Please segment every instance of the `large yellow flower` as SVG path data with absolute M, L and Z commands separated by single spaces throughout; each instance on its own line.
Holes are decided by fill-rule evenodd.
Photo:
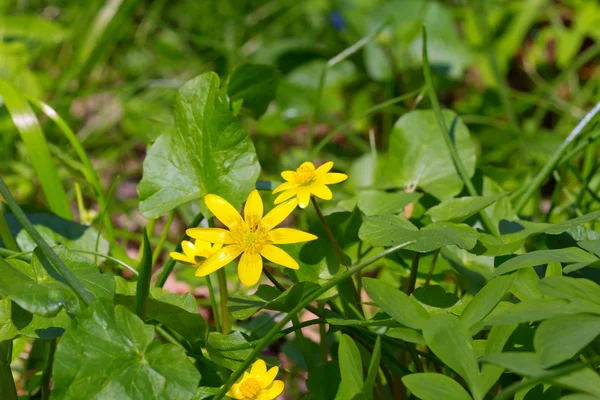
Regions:
M 272 400 L 277 398 L 284 390 L 284 382 L 280 380 L 274 380 L 279 370 L 277 366 L 271 368 L 267 371 L 265 362 L 259 358 L 253 365 L 250 372 L 244 372 L 244 374 L 230 389 L 226 395 L 234 399 L 243 400 Z
M 196 276 L 205 276 L 223 267 L 241 255 L 238 267 L 238 274 L 242 283 L 247 286 L 251 286 L 257 283 L 262 272 L 263 264 L 261 256 L 274 263 L 293 269 L 298 269 L 299 265 L 291 256 L 273 244 L 287 244 L 304 242 L 318 239 L 314 235 L 290 228 L 273 229 L 290 215 L 297 205 L 297 199 L 290 200 L 276 207 L 263 217 L 263 203 L 258 191 L 254 190 L 250 194 L 245 205 L 243 218 L 233 206 L 221 197 L 210 194 L 205 197 L 205 204 L 211 211 L 229 230 L 218 228 L 190 228 L 186 232 L 190 237 L 209 242 L 224 245 L 224 247 L 217 251 L 204 262 L 198 269 Z
M 326 185 L 338 183 L 348 179 L 347 175 L 340 173 L 328 173 L 333 166 L 333 162 L 328 162 L 315 169 L 314 163 L 309 162 L 305 162 L 295 171 L 284 171 L 280 174 L 286 181 L 275 189 L 273 193 L 283 192 L 275 200 L 276 205 L 291 198 L 297 196 L 300 208 L 306 208 L 310 201 L 311 194 L 324 200 L 331 200 L 333 196 L 331 191 Z
M 218 250 L 222 249 L 222 244 L 218 243 L 213 245 L 208 242 L 197 240 L 193 243 L 185 240 L 180 244 L 184 253 L 170 252 L 170 256 L 174 259 L 181 262 L 197 266 L 201 266 L 204 262 Z

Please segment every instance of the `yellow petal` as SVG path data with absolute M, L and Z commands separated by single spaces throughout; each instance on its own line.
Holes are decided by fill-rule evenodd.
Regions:
M 211 253 L 212 255 L 211 248 L 211 243 L 207 241 L 197 240 L 196 240 L 194 244 L 195 250 L 197 255 L 202 255 L 207 253 Z
M 323 183 L 326 184 L 335 184 L 343 181 L 347 179 L 349 177 L 345 174 L 339 173 L 327 173 L 321 178 Z
M 215 243 L 212 247 L 210 251 L 211 251 L 211 254 L 217 251 L 218 250 L 220 250 L 223 246 L 223 244 L 219 243 Z
M 237 400 L 243 400 L 245 396 L 241 393 L 240 388 L 240 384 L 235 382 L 226 394 L 226 396 L 230 397 Z
M 305 169 L 307 168 L 313 171 L 315 170 L 315 167 L 313 163 L 308 161 L 303 163 L 302 163 L 298 169 L 297 170 L 297 171 L 301 169 Z
M 268 398 L 269 400 L 273 400 L 280 396 L 283 391 L 285 386 L 283 381 L 279 380 L 275 380 L 266 390 L 267 390 Z
M 315 170 L 315 174 L 319 176 L 325 174 L 331 170 L 334 164 L 334 163 L 330 161 L 328 162 L 327 162 L 322 165 Z
M 171 252 L 169 253 L 170 257 L 178 261 L 186 263 L 193 264 L 193 261 L 192 261 L 187 257 L 183 254 L 175 252 Z
M 182 241 L 181 245 L 184 253 L 187 258 L 193 260 L 196 254 L 196 250 L 194 244 L 188 241 Z
M 318 239 L 318 237 L 309 233 L 304 232 L 296 229 L 288 228 L 278 228 L 270 231 L 269 234 L 270 239 L 272 240 L 274 244 L 288 244 L 304 242 Z
M 241 216 L 235 208 L 228 202 L 224 199 L 216 195 L 208 194 L 205 198 L 205 204 L 216 217 L 225 225 L 231 229 L 234 226 L 242 222 Z
M 233 241 L 231 237 L 230 232 L 224 229 L 220 228 L 191 228 L 186 230 L 186 234 L 191 237 L 195 239 L 205 241 L 211 243 L 231 244 Z
M 289 216 L 294 210 L 298 204 L 296 199 L 286 201 L 285 203 L 279 205 L 274 208 L 261 220 L 261 224 L 265 230 L 269 230 L 273 228 L 279 224 Z
M 204 262 L 196 271 L 195 275 L 200 277 L 205 276 L 223 267 L 235 259 L 242 251 L 238 246 L 226 246 L 220 250 L 215 253 Z
M 293 197 L 297 194 L 297 189 L 295 188 L 286 191 L 282 193 L 275 199 L 274 204 L 278 204 L 289 199 Z
M 298 201 L 298 205 L 303 209 L 307 207 L 310 202 L 310 189 L 306 188 L 300 188 L 297 194 Z
M 288 182 L 295 182 L 295 172 L 293 171 L 283 171 L 281 174 L 282 178 Z
M 279 367 L 275 366 L 266 371 L 266 372 L 262 378 L 261 385 L 262 383 L 262 388 L 267 388 L 273 381 L 277 375 L 279 371 Z
M 311 186 L 310 192 L 317 197 L 318 197 L 324 200 L 331 200 L 333 196 L 332 192 L 331 191 L 327 186 L 323 185 L 316 185 L 312 187 Z
M 256 253 L 244 252 L 241 257 L 238 266 L 238 275 L 241 282 L 246 286 L 253 286 L 259 281 L 263 266 L 263 262 L 260 254 Z
M 257 377 L 261 377 L 267 373 L 266 363 L 262 359 L 258 359 L 252 366 L 250 374 L 253 376 Z
M 298 263 L 287 253 L 283 250 L 278 247 L 272 245 L 268 245 L 263 247 L 261 251 L 261 255 L 270 261 L 276 264 L 281 265 L 293 269 L 299 269 Z
M 244 214 L 246 223 L 250 225 L 251 224 L 257 223 L 262 219 L 263 215 L 263 203 L 261 198 L 257 190 L 253 190 L 248 197 L 246 203 L 244 207 Z
M 275 194 L 282 191 L 288 190 L 294 188 L 298 186 L 296 183 L 290 182 L 286 182 L 284 183 L 279 185 L 272 193 Z

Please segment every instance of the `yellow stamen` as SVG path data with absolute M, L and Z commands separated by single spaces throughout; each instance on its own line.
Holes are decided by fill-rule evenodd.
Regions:
M 261 389 L 260 382 L 256 379 L 252 378 L 248 378 L 241 383 L 240 387 L 240 391 L 244 397 L 245 400 L 254 400 L 259 393 Z
M 296 170 L 295 174 L 296 180 L 298 184 L 303 185 L 307 185 L 311 183 L 315 178 L 315 171 L 308 166 L 306 165 L 302 165 Z

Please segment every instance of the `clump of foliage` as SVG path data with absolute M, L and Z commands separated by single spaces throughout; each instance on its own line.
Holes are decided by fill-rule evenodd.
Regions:
M 416 0 L 362 1 L 285 0 L 209 1 L 8 1 L 0 7 L 0 399 L 272 399 L 367 400 L 600 399 L 600 210 L 598 160 L 598 20 L 600 5 L 591 1 L 454 1 Z

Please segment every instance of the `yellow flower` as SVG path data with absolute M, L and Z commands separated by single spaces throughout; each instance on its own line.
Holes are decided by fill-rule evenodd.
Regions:
M 231 388 L 226 395 L 234 399 L 245 400 L 272 400 L 277 398 L 284 390 L 284 382 L 280 380 L 274 380 L 279 370 L 277 366 L 271 368 L 267 371 L 265 362 L 259 359 L 253 365 L 250 372 L 244 372 L 244 374 Z
M 200 266 L 211 256 L 217 251 L 221 249 L 222 244 L 218 243 L 213 245 L 209 242 L 197 240 L 193 243 L 183 240 L 181 246 L 184 253 L 170 252 L 170 256 L 174 259 L 181 262 L 198 266 Z
M 296 199 L 290 200 L 276 207 L 263 217 L 263 203 L 258 191 L 254 190 L 250 194 L 245 205 L 243 218 L 233 206 L 221 197 L 211 194 L 205 196 L 205 204 L 211 211 L 229 230 L 218 228 L 192 228 L 185 231 L 190 237 L 204 241 L 225 245 L 222 249 L 218 250 L 199 267 L 196 276 L 205 276 L 225 266 L 242 254 L 238 267 L 238 274 L 242 283 L 247 286 L 251 286 L 257 283 L 262 272 L 263 264 L 261 256 L 274 263 L 293 269 L 298 269 L 299 265 L 291 256 L 273 244 L 287 244 L 304 242 L 318 239 L 313 235 L 296 229 L 284 228 L 273 229 L 292 213 L 298 204 Z
M 280 174 L 286 181 L 275 189 L 273 193 L 283 192 L 275 200 L 276 205 L 291 198 L 297 196 L 300 208 L 306 208 L 309 203 L 311 194 L 324 200 L 332 200 L 332 192 L 326 185 L 338 183 L 348 179 L 347 175 L 340 173 L 328 173 L 333 166 L 333 162 L 328 162 L 315 169 L 314 163 L 309 162 L 305 162 L 295 171 L 284 171 Z

